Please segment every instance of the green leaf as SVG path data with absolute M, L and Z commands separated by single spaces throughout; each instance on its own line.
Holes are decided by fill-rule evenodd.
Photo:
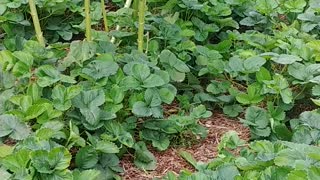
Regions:
M 320 51 L 320 47 L 319 49 L 320 45 L 320 40 L 313 40 L 309 42 L 308 41 L 307 46 L 317 51 Z
M 4 145 L 0 145 L 0 158 L 3 158 L 13 153 L 14 147 L 3 144 Z
M 170 85 L 167 85 L 169 86 L 160 89 L 159 92 L 160 97 L 163 102 L 167 104 L 171 104 L 175 98 L 176 94 L 177 94 L 177 90 L 174 86 Z
M 177 60 L 177 58 L 175 54 L 168 50 L 163 50 L 160 55 L 160 57 L 159 57 L 161 62 L 168 64 L 170 64 L 172 66 Z
M 20 106 L 20 107 L 24 112 L 28 110 L 28 109 L 32 104 L 33 103 L 32 98 L 31 96 L 20 95 L 16 95 L 16 96 L 11 97 L 10 101 L 15 104 L 19 106 Z
M 294 63 L 288 66 L 288 73 L 295 78 L 302 81 L 306 82 L 313 78 L 312 74 L 311 73 L 307 71 L 306 66 L 300 63 Z
M 59 110 L 64 111 L 65 111 L 72 107 L 70 106 L 72 105 L 71 100 L 73 98 L 79 94 L 81 90 L 81 86 L 71 86 L 67 88 L 65 86 L 61 85 L 58 85 L 53 88 L 51 97 L 53 98 L 53 104 L 55 108 Z
M 245 144 L 245 141 L 240 139 L 237 132 L 233 131 L 229 131 L 223 135 L 219 144 L 218 147 L 219 152 L 225 149 L 228 150 L 228 149 L 233 150 Z
M 82 148 L 81 148 L 76 155 L 75 160 L 75 164 L 76 162 L 77 167 L 84 169 L 90 169 L 94 167 L 97 164 L 98 160 L 98 155 L 95 149 L 89 146 L 87 146 Z
M 60 171 L 56 171 L 51 174 L 42 173 L 38 173 L 36 178 L 40 179 L 55 180 L 73 180 L 72 174 L 70 170 L 62 170 Z
M 95 130 L 103 126 L 104 120 L 109 120 L 115 118 L 116 116 L 115 114 L 107 112 L 102 110 L 98 107 L 96 107 L 92 106 L 94 107 L 80 109 L 81 114 L 84 116 L 85 120 L 83 121 L 82 121 L 84 126 L 88 129 L 91 130 Z
M 320 129 L 320 121 L 319 123 L 320 114 L 316 112 L 312 111 L 313 112 L 307 111 L 306 111 L 301 114 L 300 115 L 299 119 L 304 123 L 310 127 L 318 129 Z
M 35 104 L 28 108 L 29 109 L 25 112 L 25 116 L 26 114 L 25 120 L 31 120 L 36 118 L 43 114 L 43 113 L 49 109 L 52 105 L 48 103 L 42 103 L 40 104 Z
M 66 99 L 66 88 L 62 85 L 58 85 L 53 88 L 52 93 L 53 104 L 55 108 L 59 110 L 64 111 L 70 108 L 71 106 L 72 105 L 70 100 Z
M 312 94 L 315 96 L 320 96 L 320 85 L 316 85 L 312 87 Z
M 243 64 L 243 66 L 246 72 L 251 73 L 259 71 L 262 66 L 266 63 L 266 60 L 264 58 L 256 56 L 257 57 L 252 57 L 245 60 Z
M 156 70 L 154 74 L 155 74 L 161 77 L 165 83 L 166 84 L 168 84 L 170 81 L 170 76 L 168 72 L 166 71 L 160 70 Z
M 165 83 L 163 79 L 158 75 L 154 74 L 151 74 L 148 78 L 143 81 L 143 87 L 148 88 L 150 88 L 157 87 L 165 85 Z
M 186 151 L 181 151 L 180 150 L 179 155 L 183 158 L 195 168 L 198 169 L 198 164 L 197 162 L 191 154 Z
M 80 180 L 99 180 L 101 173 L 99 170 L 92 169 L 90 170 L 86 170 L 79 172 L 81 171 L 77 170 L 73 171 L 73 179 Z
M 157 89 L 147 89 L 145 92 L 145 93 L 144 97 L 147 105 L 151 107 L 156 107 L 161 105 L 161 99 L 159 93 Z
M 177 59 L 175 63 L 173 64 L 172 62 L 172 65 L 177 71 L 185 73 L 190 72 L 190 70 L 188 66 L 182 61 L 178 59 Z
M 270 59 L 279 64 L 283 64 L 285 65 L 289 64 L 293 64 L 293 63 L 298 61 L 302 61 L 303 60 L 299 57 L 294 55 L 282 54 L 281 55 L 273 57 Z
M 320 84 L 320 76 L 317 76 L 313 78 L 310 80 L 310 82 L 318 84 Z
M 93 107 L 97 107 L 103 105 L 105 101 L 105 94 L 102 89 L 98 90 L 83 91 L 72 100 L 72 104 L 76 107 L 82 109 Z
M 1 162 L 3 167 L 4 167 L 15 173 L 17 173 L 26 170 L 28 166 L 30 159 L 29 154 L 30 156 L 30 151 L 23 149 L 15 153 L 7 156 L 4 158 L 3 158 Z
M 160 61 L 165 67 L 171 78 L 176 81 L 183 81 L 185 77 L 185 73 L 190 72 L 190 70 L 188 66 L 182 61 L 177 58 L 175 54 L 168 50 L 163 50 L 160 55 Z
M 262 83 L 264 81 L 270 81 L 272 79 L 270 73 L 266 68 L 262 67 L 259 69 L 261 70 L 256 73 L 256 78 L 258 82 Z
M 274 127 L 274 131 L 277 137 L 281 140 L 290 141 L 292 138 L 292 132 L 287 128 L 285 124 L 281 124 L 279 125 L 278 125 Z
M 269 127 L 265 127 L 267 128 L 254 128 L 250 129 L 251 134 L 254 139 L 254 136 L 262 137 L 266 137 L 265 138 L 269 136 L 270 136 L 271 132 L 271 128 Z
M 156 159 L 152 153 L 148 150 L 144 142 L 137 142 L 134 146 L 135 151 L 134 158 L 135 156 L 134 163 L 138 168 L 145 170 L 152 170 L 156 169 Z
M 150 75 L 150 70 L 148 66 L 144 64 L 134 64 L 132 67 L 132 75 L 137 79 L 142 82 L 146 80 Z
M 228 89 L 230 86 L 231 85 L 230 82 L 226 81 L 218 82 L 220 81 L 211 81 L 211 82 L 206 89 L 209 92 L 216 95 L 217 94 L 225 93 L 229 90 Z
M 288 179 L 297 180 L 305 180 L 307 176 L 307 172 L 303 170 L 295 170 L 291 171 L 288 175 Z
M 293 95 L 291 89 L 289 88 L 286 89 L 282 90 L 281 89 L 280 94 L 282 99 L 284 103 L 289 104 L 291 103 L 293 99 Z
M 305 157 L 305 155 L 297 150 L 293 149 L 285 149 L 278 152 L 277 157 L 275 157 L 274 161 L 275 165 L 283 167 L 285 166 L 295 168 L 296 164 L 296 162 L 304 159 Z M 308 164 L 302 164 L 305 166 Z M 308 163 L 306 162 L 305 162 L 303 163 Z
M 308 171 L 308 179 L 316 179 L 320 178 L 320 168 L 316 166 L 311 166 Z
M 102 59 L 104 60 L 99 60 L 91 61 L 86 67 L 82 69 L 82 73 L 83 73 L 90 76 L 91 77 L 96 80 L 100 80 L 99 79 L 108 77 L 112 75 L 116 74 L 119 67 L 117 63 L 116 63 L 111 59 Z
M 10 180 L 11 178 L 11 174 L 4 169 L 2 168 L 0 168 L 0 177 L 4 180 Z M 0 7 L 1 9 L 1 4 Z M 1 16 L 1 11 L 0 14 Z
M 95 55 L 96 51 L 96 45 L 94 42 L 82 41 L 73 41 L 70 45 L 70 50 L 66 58 L 61 66 L 61 67 L 65 67 L 63 69 L 70 66 L 73 62 L 75 62 L 81 66 L 82 66 L 83 63 L 91 58 Z
M 200 105 L 192 109 L 192 113 L 191 111 L 190 116 L 197 119 L 204 118 L 208 118 L 212 116 L 212 112 L 206 110 L 206 107 L 204 105 Z
M 168 67 L 167 69 L 166 69 L 170 76 L 173 81 L 179 82 L 183 82 L 185 78 L 186 74 L 181 72 L 177 71 L 173 68 Z
M 120 161 L 117 155 L 113 154 L 104 154 L 99 158 L 99 162 L 103 168 L 108 169 L 110 168 L 111 169 L 116 172 L 122 173 L 124 172 L 122 168 L 121 169 L 119 162 L 120 164 Z
M 108 93 L 106 94 L 107 98 L 106 96 L 107 101 L 106 99 L 107 102 L 111 102 L 115 104 L 118 104 L 122 102 L 124 98 L 125 95 L 124 90 L 117 85 L 115 85 L 111 88 L 110 93 Z
M 154 147 L 158 149 L 158 150 L 162 151 L 166 150 L 169 146 L 170 144 L 170 140 L 165 133 L 163 133 L 156 131 L 145 129 L 143 130 L 142 130 L 140 134 L 143 139 L 147 140 L 152 141 L 153 148 Z
M 120 141 L 120 142 L 128 147 L 132 147 L 134 143 L 134 140 L 132 136 L 124 127 L 124 126 L 117 122 L 113 121 L 109 121 L 105 123 L 105 126 L 107 130 L 108 131 Z
M 148 105 L 143 102 L 139 101 L 135 103 L 134 104 L 132 110 L 133 113 L 138 116 L 143 117 L 147 117 L 152 115 L 151 109 L 147 106 Z
M 12 55 L 18 59 L 18 60 L 26 65 L 30 68 L 33 64 L 34 58 L 29 52 L 21 51 L 15 51 Z
M 69 137 L 68 139 L 69 143 L 67 147 L 69 149 L 74 145 L 79 145 L 77 146 L 84 147 L 86 145 L 86 141 L 80 136 L 79 129 L 76 125 L 72 124 L 72 121 L 70 121 L 69 124 L 69 131 L 70 129 Z
M 38 172 L 43 173 L 51 173 L 55 171 L 56 170 L 64 170 L 69 167 L 70 162 L 72 157 L 71 156 L 71 155 L 67 149 L 63 147 L 58 147 L 48 151 L 44 150 L 40 150 L 31 152 L 31 160 L 33 165 L 37 170 Z
M 289 12 L 300 13 L 304 11 L 304 8 L 307 4 L 305 0 L 288 0 L 290 1 L 286 1 L 284 4 L 285 7 L 291 11 Z
M 141 84 L 137 79 L 136 79 L 132 76 L 128 76 L 124 78 L 123 78 L 120 84 L 120 86 L 124 88 L 124 90 L 135 89 L 142 89 L 140 88 Z
M 226 165 L 222 166 L 217 169 L 218 173 L 218 177 L 222 179 L 235 179 L 239 174 L 240 176 L 240 173 L 237 167 L 233 165 Z
M 311 144 L 313 141 L 313 139 L 311 135 L 310 130 L 308 127 L 300 126 L 302 127 L 296 127 L 294 132 L 293 133 L 291 141 L 294 142 L 298 143 Z
M 230 117 L 237 117 L 242 111 L 243 113 L 243 109 L 242 106 L 236 104 L 234 105 L 224 106 L 223 109 L 224 114 L 228 115 Z
M 278 4 L 276 0 L 257 0 L 256 3 L 257 7 L 256 5 L 257 10 L 263 14 L 270 14 L 272 13 L 274 9 L 278 7 Z
M 41 98 L 42 94 L 42 88 L 41 88 L 36 84 L 38 83 L 30 83 L 27 90 L 27 95 L 31 97 L 33 102 L 35 102 Z
M 257 127 L 262 128 L 266 128 L 269 123 L 268 115 L 266 111 L 266 110 L 263 109 L 258 107 L 252 106 L 253 107 L 249 107 L 246 111 L 245 118 L 246 120 L 251 122 L 255 124 Z
M 119 149 L 114 143 L 106 141 L 99 141 L 96 146 L 95 149 L 98 151 L 105 153 L 119 153 Z
M 12 115 L 0 115 L 0 137 L 8 136 L 8 134 L 10 138 L 18 140 L 22 140 L 29 136 L 30 132 L 30 130 L 29 128 L 26 124 L 22 122 L 16 117 Z
M 315 105 L 316 104 L 318 106 L 320 106 L 320 99 L 311 99 Z
M 244 104 L 256 104 L 260 102 L 264 99 L 264 97 L 260 95 L 260 87 L 255 84 L 251 84 L 253 85 L 249 85 L 247 89 L 247 94 L 243 93 L 239 93 L 236 97 L 236 99 L 239 103 Z
M 48 65 L 43 65 L 45 66 L 40 66 L 37 71 L 37 74 L 38 78 L 37 82 L 40 87 L 45 87 L 50 86 L 55 83 L 59 81 L 60 79 L 60 72 L 53 67 L 54 66 Z

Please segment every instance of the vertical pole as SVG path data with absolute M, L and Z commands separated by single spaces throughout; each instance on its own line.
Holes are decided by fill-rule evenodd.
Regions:
M 144 40 L 143 42 L 144 36 L 144 30 L 145 18 L 145 14 L 146 0 L 139 0 L 139 18 L 138 35 L 138 50 L 141 52 L 143 52 L 143 48 Z
M 45 42 L 41 28 L 39 19 L 36 7 L 35 1 L 33 0 L 29 0 L 30 11 L 32 18 L 36 34 L 37 39 L 40 44 L 45 47 Z
M 86 32 L 86 37 L 87 41 L 92 41 L 91 30 L 91 24 L 90 9 L 90 0 L 85 0 L 85 4 L 84 2 L 85 8 L 85 16 Z
M 108 24 L 107 19 L 107 13 L 105 7 L 106 9 L 105 5 L 105 1 L 103 0 L 101 0 L 101 6 L 103 18 L 105 31 L 108 32 L 109 32 Z

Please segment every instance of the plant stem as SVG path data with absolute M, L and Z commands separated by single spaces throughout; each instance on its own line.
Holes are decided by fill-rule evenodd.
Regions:
M 85 4 L 84 2 L 85 8 L 85 16 L 86 32 L 86 37 L 87 41 L 92 41 L 91 30 L 91 24 L 90 9 L 90 0 L 85 0 Z
M 126 0 L 126 2 L 124 6 L 124 8 L 129 8 L 131 6 L 132 0 Z M 118 24 L 116 27 L 116 31 L 119 31 L 120 30 L 120 26 Z M 115 43 L 115 37 L 112 37 L 111 40 L 112 43 Z
M 35 2 L 34 0 L 29 0 L 30 12 L 32 17 L 35 30 L 37 39 L 39 43 L 43 46 L 45 46 L 45 42 L 41 28 L 36 7 Z
M 143 47 L 144 41 L 143 43 L 144 32 L 145 16 L 145 10 L 146 4 L 146 0 L 139 0 L 139 18 L 138 35 L 138 50 L 141 52 L 143 52 Z
M 132 6 L 132 7 L 134 10 L 133 16 L 135 20 L 138 16 L 138 12 L 139 4 L 139 0 L 134 0 Z
M 105 31 L 108 32 L 109 32 L 108 24 L 107 19 L 107 13 L 105 7 L 105 1 L 103 0 L 101 0 L 101 6 L 103 18 Z

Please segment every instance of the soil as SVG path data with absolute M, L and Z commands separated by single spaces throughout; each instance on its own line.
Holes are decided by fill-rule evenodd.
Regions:
M 3 143 L 9 146 L 13 146 L 16 145 L 17 141 L 8 137 L 9 138 L 5 139 L 5 141 Z
M 147 172 L 137 169 L 133 163 L 132 164 L 133 160 L 132 156 L 126 156 L 122 159 L 120 164 L 124 170 L 122 177 L 125 180 L 149 180 L 155 178 L 160 178 L 167 174 L 170 170 L 178 174 L 181 170 L 185 170 L 194 171 L 193 167 L 187 163 L 184 159 L 179 156 L 179 151 L 183 150 L 188 152 L 192 154 L 197 161 L 208 162 L 213 159 L 217 156 L 217 146 L 223 134 L 227 132 L 232 130 L 238 132 L 239 136 L 244 140 L 249 141 L 250 135 L 249 129 L 245 128 L 239 121 L 227 118 L 223 115 L 219 113 L 214 113 L 214 115 L 210 118 L 201 122 L 204 126 L 208 128 L 209 132 L 207 138 L 201 142 L 189 148 L 171 148 L 163 152 L 161 152 L 151 149 L 150 150 L 155 156 L 157 160 L 158 165 L 156 170 Z

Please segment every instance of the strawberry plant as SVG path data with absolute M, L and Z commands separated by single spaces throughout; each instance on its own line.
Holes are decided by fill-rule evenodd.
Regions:
M 118 179 L 123 170 L 118 164 L 124 154 L 132 155 L 133 163 L 142 170 L 154 170 L 157 166 L 157 160 L 149 149 L 153 147 L 160 152 L 187 139 L 201 141 L 209 132 L 199 122 L 213 116 L 211 111 L 218 111 L 238 120 L 250 129 L 251 139 L 249 146 L 232 133 L 227 133 L 218 148 L 220 154 L 218 158 L 206 164 L 198 163 L 186 152 L 180 154 L 198 170 L 195 174 L 185 171 L 180 174 L 180 179 L 196 178 L 201 179 L 247 179 L 272 178 L 293 179 L 300 177 L 318 179 L 317 148 L 312 145 L 319 145 L 319 113 L 317 108 L 320 104 L 319 37 L 319 16 L 320 8 L 318 0 L 247 0 L 168 0 L 132 0 L 123 1 L 71 0 L 2 0 L 0 5 L 0 175 L 5 179 Z M 228 150 L 242 148 L 239 156 L 234 155 Z M 178 106 L 173 114 L 166 111 L 173 104 Z M 164 178 L 175 179 L 174 175 L 170 173 Z

